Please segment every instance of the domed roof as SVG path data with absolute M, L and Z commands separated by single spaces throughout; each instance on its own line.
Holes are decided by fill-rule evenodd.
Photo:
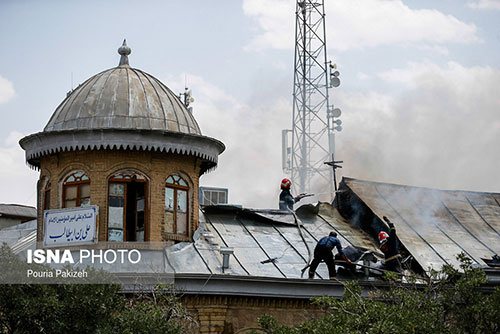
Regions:
M 73 90 L 57 108 L 45 128 L 43 132 L 67 130 L 102 129 L 130 129 L 159 130 L 201 135 L 200 129 L 192 114 L 172 91 L 157 79 L 151 75 L 128 65 L 128 56 L 130 50 L 125 44 L 118 50 L 121 55 L 120 65 L 95 75 Z
M 39 168 L 41 157 L 65 151 L 92 150 L 134 150 L 155 151 L 170 154 L 197 156 L 201 161 L 200 175 L 216 167 L 219 155 L 225 150 L 224 144 L 213 138 L 202 136 L 199 126 L 191 113 L 174 93 L 157 79 L 143 71 L 129 67 L 128 56 L 131 51 L 125 42 L 118 50 L 121 57 L 119 66 L 102 72 L 92 77 L 68 94 L 66 98 L 57 108 L 43 131 L 25 137 L 20 140 L 20 145 L 26 152 L 26 160 L 31 167 Z

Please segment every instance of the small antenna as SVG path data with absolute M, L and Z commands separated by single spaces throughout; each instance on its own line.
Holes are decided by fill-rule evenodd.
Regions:
M 194 102 L 194 98 L 192 96 L 192 92 L 187 86 L 187 74 L 185 74 L 185 88 L 184 92 L 179 94 L 179 97 L 187 109 L 192 113 L 192 107 L 189 107 L 190 103 Z
M 335 161 L 334 158 L 334 154 L 331 155 L 332 161 L 326 162 L 323 163 L 330 166 L 331 166 L 333 170 L 333 179 L 335 192 L 336 208 L 339 208 L 338 196 L 336 194 L 338 190 L 337 186 L 336 177 L 336 169 L 338 168 L 342 168 L 341 163 L 342 165 L 343 161 Z
M 70 91 L 67 92 L 66 96 L 68 97 L 73 91 L 73 72 L 71 72 L 71 87 Z

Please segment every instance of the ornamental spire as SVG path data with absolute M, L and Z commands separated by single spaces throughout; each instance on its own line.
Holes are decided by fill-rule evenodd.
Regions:
M 121 56 L 119 64 L 119 66 L 129 66 L 129 63 L 128 56 L 131 52 L 131 49 L 127 46 L 126 41 L 126 39 L 125 38 L 122 45 L 118 50 L 118 52 Z

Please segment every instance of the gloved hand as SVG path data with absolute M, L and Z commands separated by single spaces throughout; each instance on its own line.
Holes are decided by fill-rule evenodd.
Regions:
M 352 261 L 346 256 L 344 255 L 346 254 L 342 254 L 342 259 L 344 259 L 344 260 L 348 265 L 352 265 Z
M 306 193 L 302 193 L 295 197 L 295 202 L 298 202 L 299 201 L 306 196 Z
M 394 224 L 385 216 L 383 216 L 383 220 L 387 223 L 390 228 L 394 227 Z

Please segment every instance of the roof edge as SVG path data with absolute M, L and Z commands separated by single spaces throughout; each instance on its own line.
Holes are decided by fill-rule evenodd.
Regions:
M 175 274 L 174 283 L 174 289 L 181 291 L 185 294 L 206 295 L 245 296 L 282 298 L 297 299 L 309 299 L 314 296 L 319 297 L 325 295 L 336 297 L 341 297 L 344 292 L 344 285 L 341 281 L 333 280 L 318 280 L 251 276 L 198 274 L 189 274 Z M 388 288 L 389 284 L 383 281 L 360 281 L 359 284 L 366 290 L 372 290 Z M 131 292 L 133 286 L 127 283 L 132 283 L 138 278 L 132 274 L 117 274 L 124 283 L 123 292 Z
M 346 176 L 343 176 L 341 182 L 347 182 L 351 181 L 368 184 L 375 184 L 392 186 L 408 188 L 413 188 L 429 190 L 447 192 L 462 192 L 482 194 L 493 194 L 500 195 L 500 192 L 482 191 L 467 190 L 453 189 L 454 190 L 446 189 L 442 189 L 411 185 L 386 182 L 378 181 L 365 180 Z
M 66 130 L 58 131 L 46 131 L 32 134 L 23 138 L 19 141 L 20 146 L 26 151 L 26 161 L 31 167 L 39 168 L 41 157 L 65 151 L 92 150 L 99 150 L 103 149 L 114 150 L 120 149 L 146 151 L 159 151 L 165 153 L 182 154 L 194 156 L 203 160 L 201 175 L 217 166 L 219 156 L 225 149 L 225 145 L 217 139 L 200 135 L 158 130 L 130 129 L 120 129 L 108 128 L 106 129 Z

